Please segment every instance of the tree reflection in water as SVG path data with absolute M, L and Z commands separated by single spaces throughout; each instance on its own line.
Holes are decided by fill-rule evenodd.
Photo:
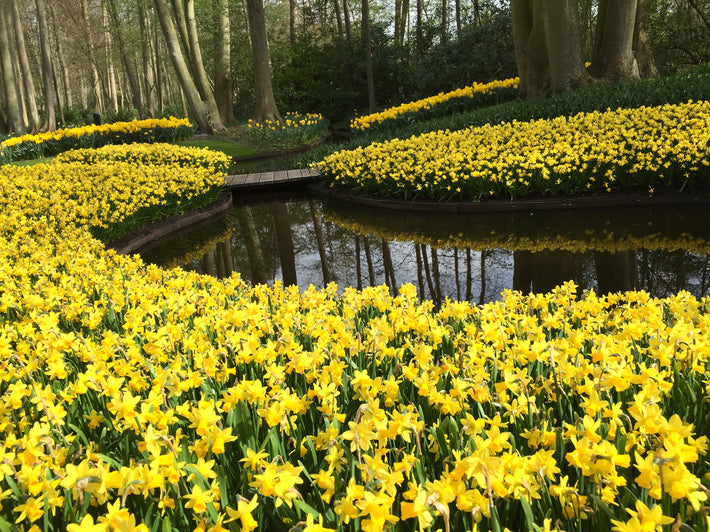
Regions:
M 237 272 L 253 285 L 280 280 L 284 285 L 297 284 L 302 288 L 336 282 L 340 289 L 387 283 L 394 293 L 403 282 L 415 284 L 421 298 L 431 299 L 437 307 L 445 298 L 464 299 L 478 304 L 499 299 L 504 289 L 543 293 L 572 278 L 583 289 L 595 289 L 599 294 L 640 288 L 661 297 L 686 289 L 697 296 L 707 295 L 710 283 L 710 219 L 704 208 L 624 209 L 598 211 L 462 215 L 397 213 L 367 210 L 309 199 L 237 205 L 230 213 L 197 229 L 193 229 L 140 251 L 145 260 L 166 267 L 178 266 L 221 277 Z

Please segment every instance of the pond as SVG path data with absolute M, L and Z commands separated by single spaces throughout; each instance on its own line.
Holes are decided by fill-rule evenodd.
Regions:
M 504 289 L 546 292 L 571 278 L 583 289 L 593 289 L 599 294 L 639 288 L 661 298 L 685 289 L 698 297 L 707 294 L 710 286 L 710 212 L 703 206 L 662 207 L 639 207 L 508 213 L 458 214 L 395 212 L 355 206 L 293 192 L 236 198 L 234 207 L 223 216 L 140 250 L 143 260 L 168 268 L 178 267 L 224 277 L 235 271 L 252 284 L 280 282 L 286 285 L 296 284 L 303 289 L 311 285 L 319 288 L 334 281 L 340 289 L 384 284 L 393 287 L 412 282 L 421 298 L 431 299 L 436 306 L 447 298 L 483 303 L 498 300 Z

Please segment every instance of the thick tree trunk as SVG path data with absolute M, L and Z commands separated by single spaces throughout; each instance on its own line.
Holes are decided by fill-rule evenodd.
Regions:
M 551 90 L 557 92 L 582 86 L 588 79 L 581 56 L 581 47 L 577 6 L 575 0 L 512 0 L 511 5 L 514 43 L 520 82 L 520 93 L 522 98 L 545 97 Z
M 34 81 L 27 54 L 24 37 L 24 32 L 22 26 L 17 4 L 17 0 L 11 0 L 12 18 L 17 51 L 25 90 L 27 107 L 29 114 L 29 125 L 33 133 L 37 132 L 41 125 L 40 118 L 36 102 Z
M 46 8 L 44 0 L 35 0 L 39 30 L 39 35 L 42 64 L 43 87 L 45 107 L 45 126 L 48 131 L 52 131 L 56 130 L 55 102 L 55 83 L 50 51 L 49 32 L 47 22 Z
M 219 0 L 218 4 L 219 12 L 219 39 L 218 52 L 216 55 L 216 64 L 215 97 L 221 119 L 225 123 L 234 122 L 235 119 L 233 109 L 233 87 L 230 58 L 231 54 L 230 37 L 229 4 L 229 0 Z
M 7 125 L 9 130 L 14 133 L 21 134 L 25 132 L 26 126 L 22 118 L 22 111 L 20 91 L 13 64 L 13 56 L 11 52 L 10 41 L 11 15 L 10 6 L 6 3 L 0 3 L 0 67 L 5 89 L 5 96 L 7 116 Z
M 369 0 L 362 0 L 362 20 L 361 27 L 363 46 L 365 57 L 366 74 L 368 93 L 368 112 L 373 114 L 376 110 L 376 103 L 374 83 L 373 62 L 372 57 L 370 31 L 369 8 Z
M 270 57 L 266 32 L 263 4 L 262 0 L 247 0 L 247 11 L 252 49 L 255 94 L 256 104 L 254 115 L 254 119 L 259 122 L 267 120 L 278 122 L 281 118 L 274 98 L 272 85 Z
M 539 0 L 511 0 L 511 6 L 515 52 L 520 81 L 519 86 L 521 98 L 531 98 L 545 96 L 549 91 L 551 85 L 545 28 L 545 4 Z
M 184 6 L 189 42 L 188 49 L 191 57 L 191 61 L 195 68 L 194 75 L 197 87 L 203 101 L 207 104 L 212 121 L 213 128 L 217 131 L 227 131 L 220 117 L 220 113 L 203 64 L 202 55 L 197 32 L 197 28 L 194 10 L 194 0 L 185 0 Z
M 659 76 L 656 66 L 650 42 L 648 27 L 649 24 L 647 6 L 647 0 L 638 0 L 633 39 L 633 48 L 638 67 L 640 78 L 651 78 Z
M 133 104 L 141 119 L 147 118 L 147 115 L 141 93 L 140 82 L 134 63 L 134 59 L 126 43 L 125 37 L 121 29 L 124 25 L 118 16 L 115 0 L 107 0 L 107 6 L 110 17 L 115 30 L 115 34 L 117 39 L 122 60 L 130 88 Z
M 547 0 L 546 4 L 545 25 L 545 31 L 551 79 L 551 88 L 553 92 L 562 92 L 583 86 L 589 79 L 581 55 L 581 42 L 579 28 L 578 6 L 576 0 Z
M 611 81 L 639 79 L 638 67 L 633 52 L 633 41 L 637 7 L 637 0 L 600 0 L 594 52 L 589 71 L 596 78 Z
M 205 133 L 212 133 L 215 131 L 207 108 L 201 99 L 197 88 L 191 76 L 186 62 L 179 45 L 177 33 L 168 12 L 168 7 L 165 3 L 166 0 L 154 0 L 157 14 L 163 32 L 170 57 L 181 87 L 200 130 Z

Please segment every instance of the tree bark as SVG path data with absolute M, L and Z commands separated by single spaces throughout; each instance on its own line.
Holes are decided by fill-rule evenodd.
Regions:
M 200 130 L 205 133 L 213 133 L 215 130 L 208 109 L 200 97 L 199 92 L 191 76 L 186 62 L 179 45 L 177 33 L 168 12 L 168 8 L 164 0 L 154 0 L 157 14 L 163 32 L 170 57 L 181 87 Z
M 587 73 L 581 55 L 581 42 L 579 28 L 578 6 L 576 0 L 546 0 L 545 31 L 551 79 L 551 88 L 553 92 L 562 92 L 583 86 L 587 81 Z
M 156 41 L 153 35 L 153 24 L 151 24 L 151 19 L 147 16 L 143 5 L 139 1 L 138 10 L 139 22 L 142 46 L 142 52 L 141 57 L 144 76 L 142 77 L 144 86 L 143 99 L 145 111 L 147 116 L 152 117 L 156 116 L 158 110 L 162 108 L 162 104 L 160 104 L 160 88 L 156 80 L 160 69 L 153 66 L 158 64 L 157 56 Z
M 263 4 L 262 0 L 246 0 L 252 51 L 254 78 L 254 86 L 256 103 L 254 115 L 254 119 L 259 122 L 267 120 L 278 123 L 281 119 L 274 97 L 272 85 L 270 57 L 266 32 Z
M 103 112 L 104 105 L 100 78 L 96 59 L 94 39 L 91 27 L 91 22 L 88 7 L 88 0 L 81 0 L 80 2 L 86 42 L 88 59 L 89 60 L 92 86 L 93 96 L 94 111 L 98 113 Z
M 118 43 L 119 49 L 131 92 L 133 105 L 138 113 L 141 119 L 147 118 L 141 93 L 139 77 L 138 77 L 131 53 L 127 46 L 125 37 L 122 30 L 124 23 L 119 19 L 115 0 L 107 0 L 107 7 L 112 23 Z
M 205 70 L 200 46 L 197 31 L 194 9 L 194 0 L 185 0 L 184 8 L 189 41 L 189 46 L 186 42 L 191 58 L 191 62 L 194 66 L 194 76 L 198 90 L 202 99 L 207 105 L 212 121 L 213 128 L 217 131 L 227 131 L 221 119 L 219 110 Z
M 638 67 L 640 78 L 652 78 L 658 76 L 658 71 L 656 67 L 650 40 L 648 27 L 649 23 L 647 5 L 647 0 L 638 0 L 633 39 L 633 48 Z
M 102 1 L 102 17 L 104 32 L 104 38 L 107 72 L 107 83 L 108 95 L 112 111 L 117 114 L 119 107 L 117 85 L 113 56 L 113 41 L 109 24 L 106 4 L 106 0 Z M 118 27 L 114 26 L 113 31 L 119 31 Z
M 376 110 L 376 104 L 373 67 L 370 31 L 369 0 L 362 0 L 362 20 L 361 25 L 362 39 L 365 58 L 366 73 L 368 93 L 368 112 L 373 114 Z
M 18 56 L 25 90 L 27 107 L 29 114 L 29 124 L 31 131 L 36 133 L 39 130 L 41 123 L 36 101 L 34 81 L 27 54 L 24 37 L 24 32 L 22 26 L 17 4 L 17 0 L 11 0 L 12 18 Z
M 296 28 L 297 10 L 297 0 L 289 0 L 289 40 L 291 47 L 295 46 L 297 38 Z
M 0 64 L 5 90 L 5 96 L 7 116 L 7 124 L 9 131 L 18 134 L 22 134 L 26 131 L 26 126 L 22 118 L 21 97 L 18 82 L 13 64 L 13 58 L 11 53 L 9 32 L 11 25 L 9 4 L 3 3 L 0 6 Z
M 60 74 L 58 79 L 54 72 L 54 77 L 57 88 L 57 94 L 59 90 L 60 81 L 62 96 L 57 95 L 56 100 L 63 120 L 63 106 L 69 107 L 73 107 L 73 95 L 69 83 L 69 75 L 67 65 L 65 59 L 64 46 L 59 36 L 54 9 L 50 3 L 48 14 L 51 21 L 52 31 L 52 35 L 54 38 L 55 54 L 56 60 L 59 66 Z
M 448 0 L 441 0 L 441 30 L 440 35 L 441 43 L 447 42 L 448 38 Z
M 229 0 L 218 0 L 219 42 L 216 57 L 215 98 L 221 119 L 223 123 L 229 123 L 235 120 L 233 108 L 233 85 L 231 69 L 231 48 L 230 41 L 231 37 L 229 15 Z
M 423 31 L 422 23 L 423 15 L 423 0 L 416 0 L 416 21 L 415 28 L 416 50 L 416 56 L 417 60 L 421 59 L 424 54 Z
M 557 92 L 579 87 L 589 80 L 581 57 L 581 46 L 577 8 L 577 3 L 573 0 L 512 0 L 511 5 L 515 51 L 520 81 L 519 88 L 522 99 L 546 96 L 551 90 Z
M 621 80 L 639 80 L 638 66 L 633 53 L 633 41 L 637 7 L 637 0 L 600 0 L 596 30 L 595 47 L 589 71 L 596 78 L 614 82 Z
M 51 59 L 45 0 L 35 0 L 38 21 L 40 46 L 42 62 L 42 67 L 43 87 L 45 107 L 45 126 L 48 131 L 56 131 L 55 101 L 55 85 L 54 74 Z

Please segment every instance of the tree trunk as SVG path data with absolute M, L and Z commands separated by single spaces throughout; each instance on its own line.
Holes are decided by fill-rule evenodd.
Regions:
M 156 42 L 153 36 L 153 26 L 150 19 L 146 14 L 142 4 L 138 3 L 138 11 L 142 48 L 142 52 L 141 56 L 143 69 L 144 95 L 143 99 L 145 111 L 147 116 L 152 117 L 156 116 L 158 110 L 162 108 L 159 104 L 159 87 L 156 81 L 157 73 L 153 67 L 158 63 L 157 58 Z
M 423 29 L 422 25 L 423 21 L 423 0 L 416 0 L 416 19 L 415 28 L 416 50 L 416 57 L 419 61 L 423 56 L 424 52 L 423 33 Z
M 649 24 L 647 6 L 647 0 L 638 0 L 633 39 L 633 48 L 638 67 L 640 78 L 651 78 L 659 76 L 656 66 L 650 42 L 649 32 L 648 28 Z
M 101 87 L 101 82 L 95 55 L 95 48 L 88 6 L 88 0 L 80 0 L 88 58 L 90 66 L 91 80 L 92 84 L 94 111 L 98 113 L 104 112 L 103 97 Z
M 457 33 L 457 39 L 460 35 L 462 26 L 461 15 L 461 9 L 460 0 L 455 0 L 455 18 Z
M 26 126 L 22 118 L 22 110 L 20 93 L 13 64 L 13 57 L 11 52 L 9 31 L 11 27 L 11 18 L 10 6 L 3 2 L 0 6 L 0 66 L 5 89 L 6 106 L 7 114 L 7 124 L 9 131 L 18 134 L 22 134 L 26 131 Z
M 588 79 L 581 56 L 581 46 L 578 23 L 577 3 L 573 0 L 511 0 L 511 6 L 513 25 L 513 34 L 516 58 L 520 80 L 519 89 L 522 98 L 531 98 L 545 96 L 552 90 L 558 92 L 582 86 Z
M 26 101 L 29 113 L 29 125 L 34 134 L 38 131 L 41 125 L 40 118 L 36 102 L 34 81 L 27 54 L 24 37 L 24 34 L 17 4 L 17 0 L 11 0 L 13 26 L 16 42 L 16 46 L 21 69 L 25 92 L 27 96 Z
M 140 83 L 133 60 L 134 59 L 125 41 L 125 37 L 121 28 L 124 26 L 123 22 L 119 19 L 117 10 L 115 0 L 107 0 L 107 7 L 117 39 L 122 60 L 132 95 L 132 102 L 141 119 L 147 118 L 143 100 L 141 96 Z
M 596 78 L 610 81 L 629 80 L 639 80 L 639 71 L 633 52 L 633 41 L 637 7 L 637 0 L 600 0 L 596 30 L 595 47 L 589 71 Z
M 296 29 L 297 7 L 297 0 L 289 0 L 289 40 L 291 47 L 295 46 L 297 38 Z
M 55 102 L 55 87 L 54 74 L 51 59 L 49 37 L 49 32 L 47 22 L 46 9 L 44 0 L 35 0 L 39 30 L 39 35 L 42 64 L 43 87 L 45 107 L 45 126 L 48 131 L 52 131 L 56 130 Z
M 274 98 L 272 84 L 270 58 L 265 24 L 263 4 L 262 0 L 246 0 L 252 50 L 254 81 L 254 85 L 256 104 L 254 119 L 259 122 L 267 120 L 274 122 L 279 122 L 281 118 Z
M 576 0 L 547 0 L 546 5 L 545 28 L 546 41 L 551 78 L 551 87 L 553 92 L 562 92 L 583 86 L 587 81 L 588 76 L 581 55 L 581 41 L 579 31 L 579 25 L 578 6 Z
M 233 109 L 233 86 L 231 68 L 230 26 L 229 15 L 229 0 L 219 0 L 218 3 L 219 14 L 218 18 L 219 24 L 219 37 L 218 52 L 215 59 L 216 63 L 215 96 L 220 116 L 223 123 L 229 123 L 235 120 Z
M 102 17 L 104 32 L 105 49 L 107 69 L 107 83 L 108 95 L 112 111 L 117 114 L 119 107 L 117 85 L 113 56 L 113 45 L 111 31 L 119 31 L 119 27 L 115 25 L 112 29 L 109 25 L 108 16 L 105 0 L 102 3 Z
M 511 7 L 513 27 L 514 46 L 520 81 L 519 90 L 522 98 L 533 98 L 547 95 L 551 84 L 545 30 L 545 4 L 539 0 L 511 0 Z
M 212 124 L 212 121 L 207 108 L 201 99 L 197 88 L 191 76 L 186 62 L 179 45 L 177 33 L 168 12 L 168 8 L 164 0 L 154 0 L 157 14 L 163 32 L 170 57 L 181 87 L 188 101 L 188 103 L 200 130 L 205 133 L 213 133 L 215 129 Z
M 441 43 L 445 43 L 448 39 L 448 0 L 441 0 L 441 33 L 440 35 Z
M 348 49 L 353 50 L 352 26 L 351 21 L 351 13 L 348 0 L 343 0 L 343 13 L 346 38 L 348 45 Z
M 221 119 L 219 110 L 204 67 L 197 31 L 194 9 L 194 0 L 185 0 L 185 12 L 189 43 L 188 49 L 191 57 L 191 61 L 194 66 L 194 76 L 198 90 L 203 101 L 207 104 L 212 121 L 213 128 L 217 131 L 227 131 Z
M 372 57 L 371 45 L 369 11 L 369 0 L 362 0 L 362 20 L 361 27 L 363 47 L 365 55 L 365 60 L 368 95 L 368 112 L 373 114 L 376 110 L 376 104 L 374 82 L 373 64 Z
M 56 101 L 60 109 L 60 114 L 63 118 L 62 106 L 73 107 L 73 97 L 69 82 L 69 75 L 67 65 L 65 59 L 64 48 L 58 33 L 56 19 L 52 4 L 50 4 L 48 14 L 51 20 L 56 54 L 55 55 L 60 71 L 59 79 L 61 80 L 62 94 L 63 98 L 57 95 Z M 57 87 L 59 84 L 58 79 L 54 76 Z

